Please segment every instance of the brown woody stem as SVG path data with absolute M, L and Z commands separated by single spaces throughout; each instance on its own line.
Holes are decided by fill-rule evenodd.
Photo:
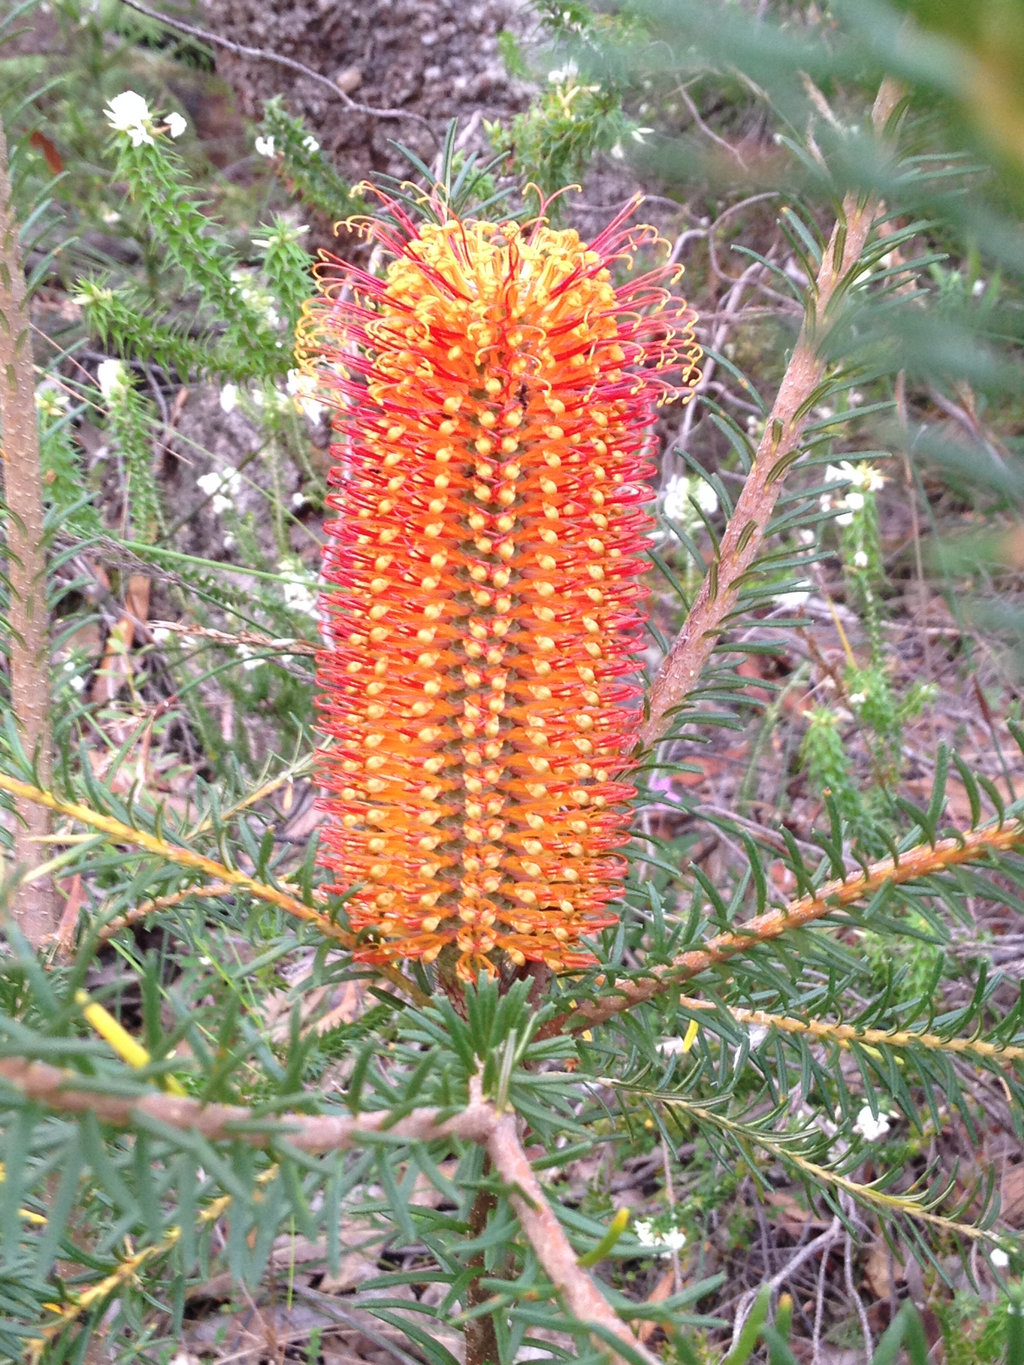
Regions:
M 507 1113 L 498 1118 L 487 1143 L 487 1150 L 495 1169 L 509 1188 L 508 1196 L 513 1209 L 544 1270 L 561 1296 L 569 1312 L 579 1321 L 603 1328 L 603 1334 L 595 1334 L 595 1340 L 608 1349 L 608 1335 L 629 1346 L 630 1355 L 656 1365 L 656 1358 L 643 1347 L 620 1319 L 583 1269 L 561 1225 L 546 1198 L 518 1136 L 515 1115 Z M 611 1348 L 615 1360 L 628 1359 Z
M 844 199 L 841 213 L 823 253 L 811 297 L 814 304 L 807 313 L 750 470 L 720 544 L 718 555 L 702 584 L 687 619 L 657 675 L 650 694 L 649 713 L 639 735 L 647 750 L 663 737 L 668 726 L 668 712 L 680 706 L 693 691 L 737 604 L 743 581 L 757 560 L 786 474 L 793 461 L 810 414 L 811 401 L 827 370 L 823 343 L 834 320 L 832 303 L 856 271 L 880 204 L 876 198 L 861 199 L 851 194 Z M 875 126 L 882 134 L 900 100 L 897 83 L 887 79 L 881 86 L 871 114 Z
M 465 1331 L 466 1365 L 497 1365 L 499 1353 L 493 1318 L 489 1313 L 468 1319 Z M 497 1203 L 495 1195 L 489 1190 L 481 1188 L 476 1195 L 469 1219 L 469 1236 L 474 1240 L 484 1232 L 488 1220 Z M 468 1265 L 477 1272 L 467 1287 L 466 1302 L 467 1308 L 472 1309 L 485 1303 L 489 1296 L 479 1283 L 486 1264 L 485 1252 L 479 1251 L 470 1258 Z M 485 1161 L 484 1175 L 491 1164 Z
M 41 463 L 30 325 L 17 222 L 14 211 L 4 131 L 0 123 L 0 429 L 6 535 L 6 572 L 9 581 L 8 648 L 12 709 L 21 744 L 41 785 L 49 786 L 52 772 L 52 743 L 50 709 L 50 658 Z M 32 804 L 20 809 L 14 830 L 14 859 L 22 877 L 13 891 L 11 909 L 13 920 L 36 949 L 51 940 L 59 924 L 56 891 L 50 876 L 32 876 L 47 858 L 45 841 L 52 823 L 46 808 Z
M 211 1140 L 235 1139 L 264 1150 L 282 1141 L 309 1153 L 341 1151 L 372 1134 L 386 1132 L 393 1138 L 411 1141 L 433 1141 L 453 1137 L 479 1142 L 485 1141 L 496 1123 L 495 1111 L 486 1101 L 471 1101 L 462 1112 L 442 1119 L 440 1111 L 429 1108 L 415 1109 L 393 1123 L 387 1110 L 351 1117 L 290 1114 L 266 1122 L 267 1128 L 256 1130 L 254 1112 L 244 1107 L 224 1104 L 206 1104 L 194 1098 L 153 1092 L 138 1096 L 109 1095 L 79 1085 L 81 1079 L 73 1072 L 44 1063 L 0 1057 L 0 1080 L 27 1097 L 59 1112 L 92 1113 L 102 1122 L 123 1127 L 135 1126 L 144 1117 L 178 1130 L 197 1133 Z
M 938 841 L 933 845 L 921 844 L 899 856 L 874 863 L 862 874 L 828 882 L 820 890 L 753 918 L 734 931 L 713 936 L 702 948 L 687 951 L 663 966 L 653 968 L 647 976 L 614 987 L 614 993 L 597 1000 L 577 1002 L 571 1013 L 554 1018 L 539 1031 L 541 1037 L 590 1028 L 656 996 L 743 952 L 830 915 L 834 911 L 867 899 L 887 885 L 898 885 L 942 872 L 953 866 L 981 860 L 991 852 L 1008 852 L 1024 844 L 1024 824 L 1015 821 L 1011 824 L 987 826 Z

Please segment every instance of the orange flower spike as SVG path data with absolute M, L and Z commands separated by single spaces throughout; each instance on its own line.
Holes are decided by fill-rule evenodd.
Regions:
M 625 225 L 633 204 L 588 247 L 571 228 L 457 220 L 415 223 L 389 203 L 397 227 L 372 221 L 366 234 L 393 255 L 382 280 L 328 257 L 319 269 L 321 296 L 306 306 L 299 351 L 333 413 L 336 433 L 324 565 L 325 646 L 319 657 L 320 726 L 329 740 L 318 756 L 325 814 L 321 855 L 339 893 L 356 888 L 345 905 L 366 962 L 435 961 L 465 982 L 507 963 L 579 970 L 595 960 L 580 940 L 616 922 L 609 907 L 621 890 L 632 788 L 621 777 L 636 743 L 643 616 L 640 607 L 652 420 L 659 401 L 692 392 L 699 357 L 690 310 L 663 288 L 667 269 L 615 289 L 609 267 L 655 234 Z

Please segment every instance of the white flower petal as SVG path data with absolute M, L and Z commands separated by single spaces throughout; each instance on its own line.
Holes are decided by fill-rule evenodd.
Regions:
M 870 1142 L 879 1139 L 890 1131 L 890 1124 L 888 1118 L 883 1115 L 875 1116 L 870 1106 L 863 1106 L 859 1112 L 852 1130 Z
M 127 369 L 123 361 L 115 359 L 106 359 L 97 366 L 97 383 L 104 399 L 108 404 L 122 395 L 128 386 Z

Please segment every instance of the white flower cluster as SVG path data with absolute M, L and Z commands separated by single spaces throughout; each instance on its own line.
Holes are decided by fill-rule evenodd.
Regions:
M 250 271 L 240 268 L 232 271 L 230 277 L 236 288 L 237 297 L 247 307 L 264 318 L 268 326 L 276 329 L 281 322 L 274 297 L 266 288 L 259 284 Z
M 869 1142 L 875 1141 L 882 1137 L 890 1131 L 890 1124 L 888 1118 L 884 1115 L 875 1115 L 870 1106 L 865 1105 L 861 1108 L 853 1125 L 853 1131 Z
M 822 512 L 839 511 L 835 519 L 838 525 L 848 525 L 852 523 L 854 513 L 863 509 L 866 494 L 880 491 L 887 481 L 874 464 L 866 460 L 854 465 L 851 461 L 842 461 L 837 465 L 827 465 L 825 472 L 825 482 L 845 485 L 847 491 L 837 499 L 832 491 L 821 496 L 820 503 Z
M 97 366 L 97 384 L 107 405 L 115 404 L 122 399 L 131 387 L 131 382 L 127 366 L 123 361 L 115 359 L 106 359 Z
M 197 478 L 197 485 L 204 494 L 212 499 L 211 506 L 215 517 L 235 509 L 236 500 L 242 489 L 243 483 L 242 477 L 238 471 L 233 469 L 221 471 L 214 470 Z
M 718 510 L 719 500 L 714 488 L 704 480 L 695 475 L 674 474 L 669 478 L 662 495 L 663 514 L 669 519 L 680 521 L 687 525 L 700 525 L 700 517 L 693 504 L 707 515 L 711 515 Z
M 295 612 L 306 614 L 315 615 L 317 607 L 317 593 L 315 581 L 306 570 L 297 556 L 287 556 L 278 563 L 285 605 Z
M 548 72 L 547 80 L 553 85 L 564 84 L 575 81 L 579 74 L 579 68 L 575 61 L 569 59 L 562 66 L 554 68 Z
M 687 1239 L 685 1233 L 677 1228 L 671 1228 L 663 1232 L 655 1230 L 653 1221 L 637 1219 L 634 1225 L 634 1235 L 646 1250 L 654 1251 L 658 1256 L 665 1257 L 681 1250 L 686 1245 Z
M 64 680 L 73 691 L 80 694 L 84 691 L 86 680 L 81 670 L 85 666 L 81 660 L 74 658 L 69 658 L 63 662 L 62 671 Z
M 163 125 L 156 127 L 154 118 L 144 97 L 129 89 L 112 98 L 103 112 L 108 123 L 115 132 L 126 134 L 134 147 L 155 144 L 154 133 L 165 132 L 173 139 L 180 137 L 187 128 L 187 122 L 181 114 L 174 112 L 168 115 Z
M 296 407 L 314 424 L 318 423 L 325 409 L 323 404 L 316 400 L 318 384 L 315 376 L 298 369 L 293 369 L 288 372 L 286 386 L 287 393 L 291 396 Z

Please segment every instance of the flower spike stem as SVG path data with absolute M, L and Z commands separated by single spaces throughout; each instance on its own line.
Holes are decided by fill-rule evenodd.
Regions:
M 325 645 L 319 660 L 321 728 L 330 741 L 318 754 L 326 817 L 322 855 L 339 891 L 357 888 L 345 906 L 366 962 L 436 961 L 448 989 L 506 969 L 580 969 L 595 961 L 580 939 L 615 922 L 608 905 L 619 894 L 632 788 L 623 777 L 639 731 L 640 576 L 644 569 L 651 425 L 658 402 L 692 392 L 698 357 L 691 310 L 665 290 L 666 271 L 643 275 L 616 289 L 612 269 L 656 238 L 650 229 L 627 226 L 631 205 L 588 247 L 573 229 L 456 219 L 416 223 L 388 201 L 390 219 L 361 225 L 392 259 L 381 279 L 328 257 L 319 269 L 321 296 L 307 306 L 298 352 L 333 412 L 336 434 L 325 565 Z
M 822 256 L 820 268 L 810 295 L 811 304 L 765 427 L 764 434 L 720 545 L 716 574 L 707 574 L 688 617 L 653 683 L 648 716 L 640 732 L 643 745 L 649 749 L 665 736 L 672 712 L 692 693 L 737 604 L 742 579 L 756 561 L 793 455 L 797 452 L 810 414 L 809 400 L 825 377 L 826 363 L 823 343 L 833 319 L 834 303 L 858 270 L 860 257 L 880 208 L 878 198 L 847 195 L 841 211 Z M 884 134 L 901 99 L 900 87 L 888 78 L 880 87 L 871 115 L 877 133 Z

